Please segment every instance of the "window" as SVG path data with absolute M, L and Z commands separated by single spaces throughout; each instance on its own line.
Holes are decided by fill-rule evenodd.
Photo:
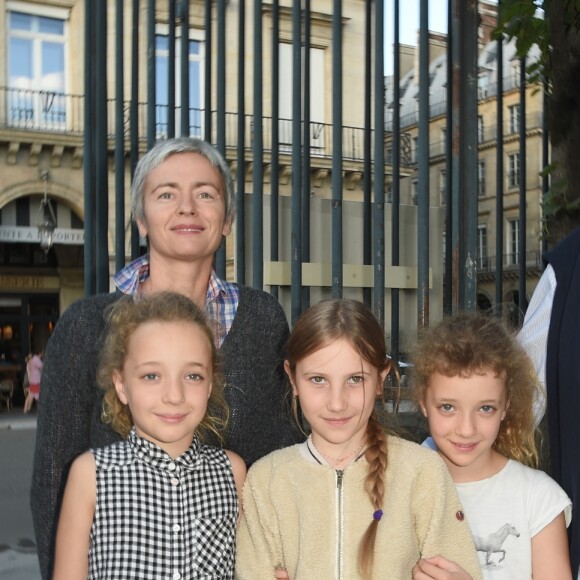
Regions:
M 478 192 L 478 196 L 483 197 L 486 192 L 486 185 L 485 181 L 486 175 L 486 171 L 485 160 L 479 160 L 478 163 L 478 177 L 477 175 L 478 183 L 477 188 Z
M 478 115 L 477 134 L 478 143 L 482 143 L 484 140 L 484 120 L 482 115 Z
M 508 186 L 510 188 L 515 188 L 519 187 L 520 156 L 519 153 L 514 153 L 509 155 L 509 163 Z
M 478 98 L 483 99 L 487 97 L 489 92 L 489 78 L 487 73 L 482 73 L 478 78 Z
M 324 65 L 325 53 L 324 49 L 310 48 L 310 119 L 311 123 L 310 138 L 310 147 L 324 153 L 325 137 L 325 82 Z M 279 48 L 280 69 L 279 88 L 279 136 L 281 144 L 291 146 L 292 142 L 293 94 L 292 70 L 293 64 L 292 45 L 288 43 L 280 43 Z
M 412 183 L 411 194 L 411 205 L 417 205 L 418 203 L 418 196 L 419 192 L 418 187 L 418 179 L 413 179 Z
M 49 129 L 64 129 L 66 121 L 65 73 L 66 67 L 66 20 L 68 13 L 65 9 L 43 8 L 39 14 L 30 12 L 30 6 L 18 3 L 8 5 L 15 8 L 8 11 L 8 119 L 13 126 Z
M 417 162 L 418 142 L 418 138 L 419 137 L 416 136 L 412 137 L 411 160 L 412 164 Z
M 202 137 L 203 101 L 203 53 L 204 45 L 200 40 L 190 40 L 188 45 L 189 73 L 189 132 L 191 136 Z M 156 34 L 156 134 L 158 138 L 167 136 L 168 130 L 169 108 L 168 82 L 169 38 L 167 34 Z M 175 126 L 176 136 L 180 135 L 182 109 L 181 98 L 181 77 L 180 73 L 181 63 L 181 47 L 180 30 L 176 30 L 175 93 Z
M 446 170 L 440 170 L 439 175 L 439 181 L 440 205 L 443 206 L 446 204 L 446 193 L 447 189 Z
M 507 265 L 517 265 L 519 261 L 519 219 L 508 219 L 508 248 Z
M 519 104 L 508 106 L 509 124 L 509 134 L 519 133 L 519 126 L 520 108 Z
M 478 225 L 477 255 L 478 261 L 478 268 L 483 269 L 488 268 L 488 250 L 487 229 L 487 225 Z
M 513 60 L 510 65 L 511 71 L 511 76 L 513 84 L 513 86 L 519 86 L 520 82 L 520 78 L 521 74 L 520 73 L 521 69 L 519 60 Z

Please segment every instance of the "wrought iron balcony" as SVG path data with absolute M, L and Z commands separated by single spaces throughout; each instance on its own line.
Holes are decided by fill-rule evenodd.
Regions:
M 84 96 L 44 91 L 37 91 L 0 87 L 0 130 L 36 132 L 65 135 L 78 138 L 84 134 Z M 332 158 L 333 125 L 312 121 L 310 125 L 310 153 L 313 158 Z M 364 129 L 359 127 L 342 126 L 342 159 L 361 163 L 364 159 Z M 288 119 L 278 119 L 279 153 L 291 152 L 293 130 L 292 121 Z M 169 123 L 169 106 L 159 104 L 156 108 L 156 120 L 155 133 L 156 139 L 167 138 Z M 226 147 L 238 147 L 238 113 L 226 113 Z M 204 110 L 190 108 L 189 113 L 189 131 L 192 136 L 204 137 Z M 140 142 L 146 142 L 147 103 L 139 103 L 137 121 Z M 272 118 L 264 117 L 262 121 L 264 150 L 269 153 L 272 149 Z M 252 147 L 254 127 L 253 115 L 246 115 L 244 121 L 244 141 L 248 150 Z M 411 166 L 410 137 L 403 134 L 401 141 L 401 165 Z M 115 136 L 115 100 L 108 100 L 108 137 L 112 140 Z M 384 133 L 385 163 L 390 164 L 392 160 L 392 134 Z M 130 103 L 126 101 L 123 109 L 125 138 L 129 138 L 130 122 Z M 180 126 L 181 107 L 175 109 L 176 128 Z M 216 113 L 212 112 L 212 127 L 216 128 Z M 371 143 L 375 133 L 371 133 Z
M 491 256 L 487 257 L 479 257 L 477 260 L 477 264 L 478 274 L 494 273 L 497 269 L 497 256 Z M 519 268 L 520 255 L 517 253 L 510 253 L 502 255 L 502 263 L 504 271 L 513 271 Z M 537 251 L 528 251 L 525 255 L 525 262 L 526 268 L 541 268 L 542 266 L 541 252 Z

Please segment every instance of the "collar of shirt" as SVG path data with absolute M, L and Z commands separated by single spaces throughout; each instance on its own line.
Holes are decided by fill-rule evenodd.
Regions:
M 212 269 L 208 286 L 205 303 L 205 311 L 212 325 L 215 337 L 216 346 L 220 348 L 225 340 L 234 320 L 239 300 L 239 289 L 237 285 L 220 279 Z M 117 273 L 114 278 L 115 285 L 122 293 L 134 295 L 139 293 L 140 285 L 149 277 L 150 271 L 149 255 L 145 254 L 133 261 Z
M 129 444 L 138 459 L 146 463 L 155 469 L 170 472 L 175 471 L 177 466 L 187 470 L 193 470 L 198 460 L 200 447 L 200 443 L 196 434 L 191 445 L 185 452 L 175 459 L 173 459 L 163 450 L 159 446 L 144 438 L 137 435 L 135 427 L 133 427 L 129 435 L 128 440 Z

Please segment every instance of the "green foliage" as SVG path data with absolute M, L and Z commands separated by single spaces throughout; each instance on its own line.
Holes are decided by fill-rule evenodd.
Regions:
M 546 220 L 557 219 L 562 213 L 570 215 L 576 215 L 580 210 L 580 198 L 569 200 L 567 183 L 565 179 L 556 179 L 552 178 L 549 190 L 545 193 L 542 201 L 543 215 Z M 557 163 L 551 163 L 544 168 L 540 173 L 541 177 L 553 175 L 559 167 Z
M 515 39 L 517 53 L 519 57 L 527 56 L 534 43 L 539 47 L 539 58 L 528 65 L 527 70 L 530 82 L 542 82 L 549 89 L 550 83 L 551 46 L 552 41 L 549 21 L 543 17 L 542 11 L 547 14 L 552 4 L 557 4 L 563 11 L 563 17 L 566 31 L 575 30 L 580 30 L 580 0 L 499 0 L 498 7 L 498 26 L 494 32 L 494 39 L 503 35 L 509 39 Z
M 550 33 L 548 22 L 538 13 L 538 9 L 547 10 L 552 0 L 535 1 L 531 0 L 500 0 L 498 14 L 498 26 L 494 32 L 494 37 L 497 38 L 503 35 L 509 39 L 515 39 L 516 45 L 516 53 L 520 58 L 528 55 L 533 45 L 538 45 L 539 51 L 538 59 L 528 64 L 527 68 L 528 78 L 530 82 L 544 83 L 549 88 L 550 40 Z M 567 2 L 576 2 L 580 0 L 563 0 Z
M 565 127 L 564 136 L 569 131 L 577 132 L 577 126 L 571 121 L 576 112 L 565 109 L 566 105 L 577 103 L 577 93 L 564 92 L 564 100 L 562 96 L 562 86 L 558 85 L 558 101 L 556 105 L 552 99 L 553 80 L 558 73 L 557 82 L 561 83 L 562 65 L 568 63 L 554 62 L 552 46 L 556 46 L 558 54 L 569 54 L 570 46 L 576 46 L 580 29 L 580 0 L 498 0 L 498 26 L 494 33 L 495 38 L 504 37 L 515 40 L 517 57 L 528 56 L 533 44 L 537 45 L 539 56 L 527 64 L 528 81 L 539 83 L 548 94 L 553 112 L 553 123 L 556 119 L 560 125 L 552 123 L 551 139 L 553 145 L 566 139 L 555 129 Z M 547 228 L 559 238 L 580 220 L 580 198 L 577 184 L 568 182 L 569 167 L 552 164 L 542 170 L 541 176 L 551 176 L 551 184 L 542 201 L 543 213 Z M 573 77 L 568 82 L 574 87 Z

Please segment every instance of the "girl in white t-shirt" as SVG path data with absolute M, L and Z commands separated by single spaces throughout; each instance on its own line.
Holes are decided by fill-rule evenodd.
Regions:
M 430 432 L 439 453 L 449 468 L 471 529 L 485 579 L 494 580 L 568 580 L 572 578 L 566 530 L 571 518 L 571 501 L 555 481 L 537 468 L 538 456 L 535 442 L 533 404 L 539 385 L 537 377 L 530 360 L 512 335 L 497 319 L 481 314 L 463 314 L 447 318 L 421 335 L 414 359 L 413 386 L 420 409 L 428 421 Z M 414 571 L 414 580 L 447 578 L 450 562 L 439 557 L 422 560 Z

